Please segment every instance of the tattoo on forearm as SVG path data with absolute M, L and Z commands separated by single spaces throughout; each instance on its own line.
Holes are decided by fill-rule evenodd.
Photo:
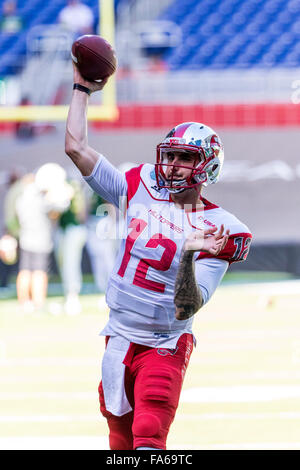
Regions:
M 193 252 L 183 250 L 181 256 L 178 270 L 175 283 L 175 289 L 174 302 L 176 306 L 176 318 L 180 320 L 186 320 L 192 316 L 200 309 L 203 300 L 202 297 L 201 292 L 196 282 L 194 270 L 194 263 Z

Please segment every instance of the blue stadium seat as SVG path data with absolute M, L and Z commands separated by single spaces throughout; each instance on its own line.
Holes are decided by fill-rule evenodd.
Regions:
M 275 67 L 300 67 L 300 53 L 298 44 L 300 35 L 300 0 L 173 0 L 161 15 L 160 19 L 172 21 L 181 27 L 183 40 L 181 44 L 166 53 L 165 58 L 171 70 L 187 69 L 191 70 L 216 68 Z M 14 35 L 7 37 L 0 33 L 0 75 L 7 73 L 14 73 L 13 63 L 19 53 L 18 63 L 23 63 L 20 59 L 26 50 L 26 34 L 31 27 L 40 24 L 54 24 L 57 20 L 59 12 L 66 4 L 66 0 L 52 0 L 48 2 L 41 0 L 18 0 L 19 11 L 24 21 L 25 30 L 18 36 Z M 96 21 L 98 21 L 98 0 L 82 0 L 93 9 Z M 115 8 L 117 12 L 119 5 L 129 0 L 115 0 Z M 1 10 L 4 1 L 0 0 Z
M 191 69 L 240 67 L 267 67 L 271 66 L 290 67 L 300 66 L 297 53 L 293 49 L 300 35 L 300 4 L 299 0 L 180 0 L 176 0 L 161 14 L 161 19 L 168 19 L 174 21 L 181 27 L 184 39 L 184 44 L 166 53 L 165 57 L 171 69 L 176 70 L 180 68 Z

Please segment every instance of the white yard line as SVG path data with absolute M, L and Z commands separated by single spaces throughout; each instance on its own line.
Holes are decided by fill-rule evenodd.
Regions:
M 177 413 L 176 420 L 189 422 L 194 421 L 198 422 L 208 420 L 208 421 L 215 420 L 256 420 L 300 420 L 300 412 L 239 412 L 224 412 L 220 413 L 195 413 L 191 414 L 187 413 Z M 0 416 L 0 423 L 52 423 L 83 422 L 91 422 L 95 423 L 101 421 L 105 421 L 105 418 L 100 414 L 80 415 L 4 415 Z
M 181 444 L 180 446 L 174 445 L 168 447 L 169 450 L 296 450 L 300 449 L 300 444 L 297 442 L 292 443 L 288 442 L 275 442 L 257 443 L 255 442 L 243 443 L 237 442 L 239 443 L 230 443 L 210 444 L 197 446 L 197 445 L 192 446 L 189 444 Z
M 183 390 L 180 399 L 181 403 L 234 403 L 257 402 L 266 402 L 276 400 L 294 398 L 300 398 L 300 385 L 248 385 L 242 386 L 238 385 L 234 386 L 199 387 L 191 388 Z M 64 392 L 49 391 L 45 392 L 0 392 L 0 401 L 34 399 L 56 399 L 83 400 L 98 399 L 98 393 L 95 389 L 94 391 Z
M 5 361 L 7 356 L 7 346 L 5 341 L 0 340 L 0 363 L 1 365 L 1 361 Z
M 108 438 L 104 436 L 47 436 L 43 437 L 37 436 L 29 437 L 8 437 L 0 438 L 0 450 L 109 450 Z M 282 442 L 249 442 L 247 443 L 227 443 L 200 445 L 201 446 L 187 444 L 173 445 L 168 446 L 169 450 L 247 450 L 279 450 L 300 449 L 300 443 Z
M 71 392 L 0 392 L 0 400 L 15 400 L 36 399 L 58 399 L 79 400 L 83 400 L 98 399 L 98 394 L 97 390 L 93 391 Z
M 4 367 L 21 366 L 33 366 L 31 367 L 40 366 L 73 366 L 71 367 L 86 366 L 101 366 L 101 362 L 95 358 L 80 358 L 50 357 L 25 357 L 16 359 L 10 358 L 5 358 L 0 361 L 0 366 Z
M 260 370 L 252 372 L 230 371 L 220 371 L 216 372 L 208 371 L 202 372 L 202 378 L 208 377 L 210 381 L 217 379 L 235 383 L 243 381 L 259 381 L 268 379 L 269 380 L 284 380 L 287 382 L 292 380 L 295 381 L 300 379 L 300 371 L 292 370 L 280 370 L 276 371 Z M 56 375 L 51 375 L 47 374 L 47 376 L 42 378 L 37 375 L 29 376 L 26 370 L 27 374 L 22 375 L 10 376 L 0 375 L 0 384 L 19 384 L 23 383 L 32 384 L 39 384 L 42 382 L 43 384 L 64 383 L 78 383 L 78 377 L 72 375 L 68 376 Z M 193 358 L 194 364 L 203 363 L 203 358 L 199 358 L 199 360 Z M 297 340 L 295 347 L 300 348 L 300 341 Z M 99 381 L 101 376 L 101 371 L 99 366 Z
M 191 422 L 191 421 L 218 420 L 226 421 L 233 420 L 285 420 L 300 420 L 300 412 L 261 412 L 253 412 L 237 412 L 205 413 L 190 414 L 186 413 L 177 413 L 175 420 Z
M 255 386 L 249 385 L 247 386 L 210 387 L 200 387 L 183 390 L 180 398 L 181 402 L 188 403 L 229 403 L 266 402 L 276 400 L 294 398 L 300 398 L 300 385 L 264 385 Z
M 46 436 L 44 437 L 36 436 L 30 437 L 0 437 L 0 450 L 109 450 L 108 438 L 104 436 L 58 436 Z
M 296 279 L 294 280 L 279 281 L 259 282 L 253 282 L 237 284 L 230 284 L 221 286 L 222 288 L 227 289 L 234 287 L 240 290 L 249 290 L 255 293 L 262 293 L 260 292 L 277 295 L 288 294 L 293 294 L 300 295 L 300 280 Z
M 268 442 L 262 443 L 264 442 L 255 443 L 257 442 L 242 443 L 230 443 L 210 444 L 204 447 L 198 449 L 215 450 L 293 450 L 300 449 L 300 442 Z
M 0 423 L 42 423 L 40 422 L 48 423 L 53 422 L 57 423 L 68 422 L 95 422 L 93 423 L 99 422 L 100 419 L 105 420 L 102 416 L 99 411 L 99 414 L 95 415 L 20 415 L 6 416 L 4 415 L 0 416 Z

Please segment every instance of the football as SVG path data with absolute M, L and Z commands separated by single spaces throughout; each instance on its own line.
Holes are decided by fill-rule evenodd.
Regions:
M 78 68 L 83 78 L 89 81 L 99 81 L 111 75 L 116 71 L 117 61 L 115 52 L 111 45 L 103 38 L 97 35 L 83 35 L 75 40 L 72 45 L 71 56 Z

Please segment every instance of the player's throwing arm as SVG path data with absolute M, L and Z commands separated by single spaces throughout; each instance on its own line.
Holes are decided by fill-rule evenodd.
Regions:
M 108 79 L 116 70 L 116 60 L 115 53 L 107 41 L 100 37 L 95 35 L 86 35 L 77 39 L 72 46 L 73 74 L 74 83 L 73 88 L 73 93 L 67 120 L 65 146 L 65 152 L 72 160 L 84 176 L 90 175 L 99 157 L 98 153 L 88 145 L 87 136 L 87 116 L 88 98 L 91 93 L 102 90 Z

